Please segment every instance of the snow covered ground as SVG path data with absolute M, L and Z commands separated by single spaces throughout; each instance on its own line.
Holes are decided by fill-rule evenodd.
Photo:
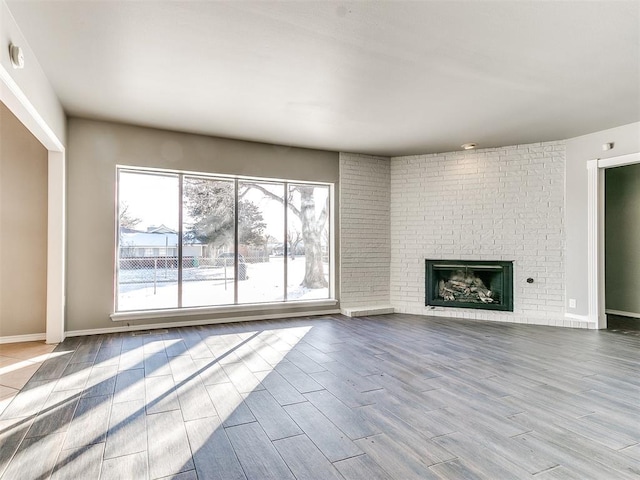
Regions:
M 118 311 L 143 310 L 166 308 L 176 308 L 178 300 L 177 270 L 158 265 L 158 269 L 128 270 L 121 270 L 119 281 Z M 199 267 L 183 269 L 183 307 L 230 305 L 234 304 L 234 269 L 230 267 Z M 284 280 L 283 257 L 271 257 L 268 263 L 246 263 L 248 279 L 238 281 L 238 303 L 282 302 L 284 295 Z M 288 259 L 288 271 L 287 300 L 326 299 L 329 295 L 329 288 L 315 289 L 307 289 L 300 286 L 304 275 L 305 261 L 302 255 L 294 260 Z M 328 279 L 328 264 L 325 263 L 325 274 Z

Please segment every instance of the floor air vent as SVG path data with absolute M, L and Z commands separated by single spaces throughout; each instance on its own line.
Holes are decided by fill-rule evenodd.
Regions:
M 157 334 L 164 334 L 168 333 L 168 329 L 163 329 L 159 330 L 152 330 L 140 331 L 132 332 L 131 336 L 141 336 Z

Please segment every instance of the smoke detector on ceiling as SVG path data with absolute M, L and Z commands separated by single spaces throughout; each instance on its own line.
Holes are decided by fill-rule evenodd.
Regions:
M 24 57 L 22 49 L 18 46 L 10 43 L 9 51 L 11 63 L 14 69 L 22 69 L 24 66 Z
M 465 150 L 468 150 L 475 149 L 477 145 L 474 143 L 466 143 L 460 146 Z

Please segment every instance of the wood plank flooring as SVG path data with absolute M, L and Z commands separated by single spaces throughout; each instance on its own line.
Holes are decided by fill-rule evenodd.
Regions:
M 0 478 L 8 480 L 83 479 L 281 480 L 472 479 L 640 479 L 640 336 L 611 332 L 470 321 L 394 314 L 367 318 L 322 317 L 183 328 L 135 336 L 130 333 L 70 338 L 61 343 L 0 415 Z

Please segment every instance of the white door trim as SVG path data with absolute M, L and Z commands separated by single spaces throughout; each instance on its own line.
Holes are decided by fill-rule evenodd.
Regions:
M 587 162 L 588 176 L 588 305 L 590 328 L 605 329 L 607 325 L 605 309 L 604 232 L 604 219 L 605 213 L 604 196 L 605 190 L 604 169 L 640 163 L 640 152 L 603 159 L 595 159 Z
M 47 206 L 48 212 L 47 243 L 47 294 L 45 343 L 59 343 L 65 339 L 65 319 L 64 315 L 65 303 L 65 211 L 66 163 L 65 148 L 57 136 L 4 67 L 0 64 L 0 100 L 25 126 L 42 144 L 48 151 L 48 185 Z

